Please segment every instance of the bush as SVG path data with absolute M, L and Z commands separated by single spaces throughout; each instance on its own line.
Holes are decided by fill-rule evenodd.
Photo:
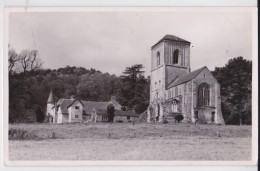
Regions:
M 134 109 L 137 114 L 140 114 L 146 111 L 149 105 L 149 102 L 142 102 L 140 103 L 136 105 L 135 105 Z
M 175 119 L 178 123 L 184 119 L 183 115 L 179 114 L 175 116 Z
M 124 121 L 122 120 L 116 120 L 117 123 L 122 123 Z
M 164 119 L 163 122 L 163 124 L 168 124 L 168 120 L 166 119 Z
M 38 139 L 40 138 L 36 136 L 33 132 L 29 133 L 28 131 L 20 129 L 10 129 L 9 132 L 9 140 L 33 140 Z

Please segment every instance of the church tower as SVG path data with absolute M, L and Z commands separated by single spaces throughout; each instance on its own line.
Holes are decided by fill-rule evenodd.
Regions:
M 47 101 L 47 109 L 46 116 L 49 117 L 50 120 L 48 121 L 52 123 L 55 121 L 55 115 L 53 107 L 54 107 L 54 101 L 52 89 L 49 96 L 49 97 Z
M 166 98 L 166 91 L 169 84 L 182 75 L 188 74 L 190 71 L 190 42 L 172 35 L 166 35 L 153 46 L 151 48 L 151 74 L 150 97 L 150 104 L 155 110 L 155 115 L 158 121 L 162 121 L 164 113 L 163 104 Z
M 165 91 L 168 85 L 177 78 L 182 75 L 190 73 L 190 42 L 172 35 L 166 35 L 153 46 L 151 48 L 151 70 L 150 101 L 151 104 L 154 101 L 163 100 L 165 97 Z

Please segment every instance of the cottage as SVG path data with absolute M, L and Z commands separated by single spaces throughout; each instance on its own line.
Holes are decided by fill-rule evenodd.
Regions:
M 84 101 L 81 100 L 77 98 L 72 97 L 69 99 L 61 99 L 56 103 L 54 103 L 53 94 L 51 90 L 47 103 L 47 114 L 50 123 L 79 123 L 89 121 L 91 120 L 91 116 L 93 112 L 93 109 L 95 109 L 97 114 L 97 118 L 96 121 L 99 122 L 107 122 L 108 120 L 107 107 L 109 104 L 113 104 L 115 108 L 115 114 L 114 121 L 117 122 L 121 122 L 132 121 L 137 118 L 138 118 L 138 116 L 133 110 L 127 111 L 120 110 L 122 109 L 121 105 L 117 102 L 115 97 L 111 97 L 111 101 L 107 102 Z

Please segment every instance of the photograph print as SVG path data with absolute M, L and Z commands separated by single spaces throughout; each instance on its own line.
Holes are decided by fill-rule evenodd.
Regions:
M 42 8 L 6 8 L 4 15 L 5 38 L 4 75 L 6 102 L 4 116 L 4 157 L 6 165 L 101 165 L 130 164 L 155 165 L 159 164 L 174 165 L 239 165 L 243 164 L 248 165 L 256 164 L 257 145 L 255 141 L 257 137 L 255 130 L 257 126 L 257 102 L 253 97 L 257 87 L 253 84 L 257 78 L 252 66 L 257 65 L 255 25 L 256 11 L 249 8 L 217 8 L 139 7 Z

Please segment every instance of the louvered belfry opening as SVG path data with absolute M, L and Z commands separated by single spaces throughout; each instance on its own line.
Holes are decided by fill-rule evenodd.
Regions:
M 173 54 L 173 64 L 178 64 L 179 52 L 179 51 L 180 50 L 176 49 Z

